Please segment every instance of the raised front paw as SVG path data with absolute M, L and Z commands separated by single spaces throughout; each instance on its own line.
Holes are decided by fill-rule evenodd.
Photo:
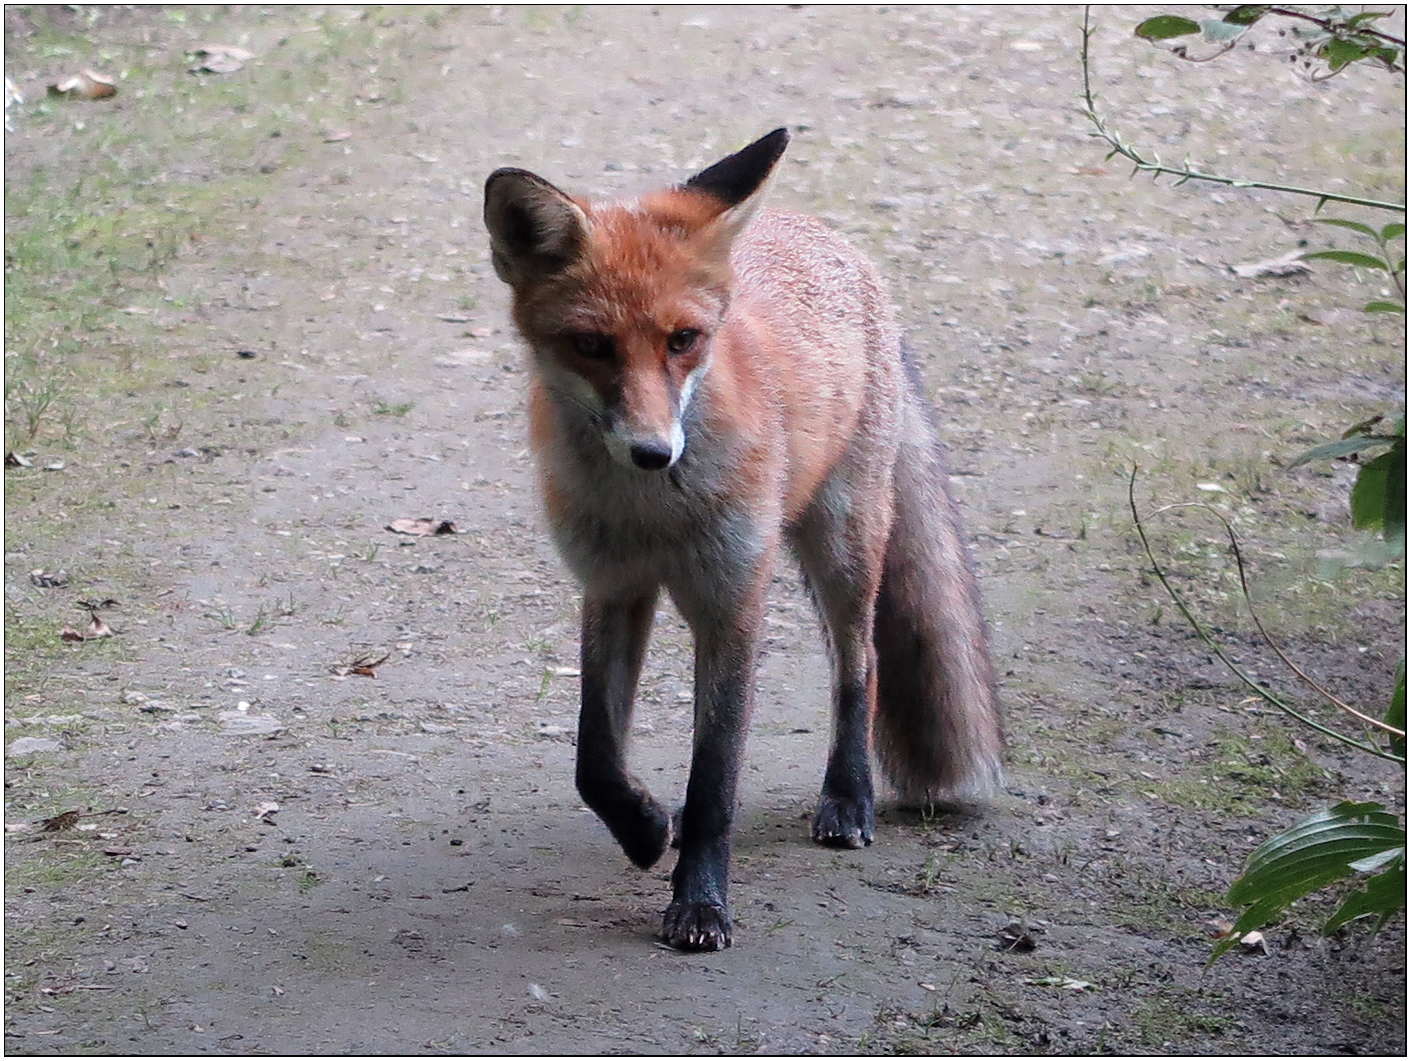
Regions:
M 812 835 L 815 842 L 828 846 L 859 848 L 872 843 L 875 821 L 872 800 L 866 800 L 823 795 L 813 818 Z
M 719 904 L 699 902 L 673 902 L 665 912 L 662 931 L 662 939 L 671 946 L 687 951 L 717 951 L 731 946 L 732 923 L 727 909 Z

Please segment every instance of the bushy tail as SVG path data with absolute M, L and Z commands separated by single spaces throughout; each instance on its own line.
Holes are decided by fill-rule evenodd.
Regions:
M 878 655 L 877 713 L 873 725 L 874 744 L 882 770 L 904 803 L 956 802 L 983 798 L 994 790 L 1002 778 L 1003 738 L 986 628 L 981 613 L 976 584 L 957 509 L 948 489 L 948 474 L 931 412 L 913 373 L 895 476 L 896 511 L 876 610 L 874 641 Z

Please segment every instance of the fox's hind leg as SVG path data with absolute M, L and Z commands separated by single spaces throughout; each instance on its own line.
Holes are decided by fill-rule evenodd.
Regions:
M 821 614 L 832 666 L 833 736 L 819 801 L 812 825 L 812 838 L 821 844 L 856 848 L 872 843 L 875 819 L 870 747 L 871 713 L 877 686 L 877 660 L 872 634 L 875 601 L 880 583 L 891 516 L 890 494 L 870 489 L 865 497 L 859 497 L 849 482 L 876 482 L 876 475 L 856 477 L 839 468 L 794 529 L 791 538 L 806 579 Z
M 577 751 L 576 784 L 585 802 L 603 820 L 630 859 L 643 869 L 652 866 L 665 851 L 669 837 L 669 819 L 664 809 L 626 767 L 626 743 L 635 692 L 656 604 L 656 591 L 622 599 L 606 599 L 585 593 L 582 627 L 582 689 Z

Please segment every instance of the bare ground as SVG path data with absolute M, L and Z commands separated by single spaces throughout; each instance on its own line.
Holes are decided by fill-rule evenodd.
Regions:
M 1078 113 L 1077 9 L 949 7 L 319 9 L 6 8 L 6 66 L 26 95 L 7 141 L 7 442 L 32 464 L 6 470 L 6 823 L 31 826 L 6 837 L 6 1046 L 9 1053 L 907 1052 L 1405 1054 L 1405 925 L 1318 938 L 1329 900 L 1304 904 L 1256 950 L 1204 967 L 1226 888 L 1261 837 L 1340 797 L 1404 804 L 1404 776 L 1297 731 L 1251 702 L 1178 620 L 1138 561 L 1124 491 L 1134 460 L 1143 504 L 1212 498 L 1242 529 L 1269 626 L 1339 692 L 1379 710 L 1405 635 L 1400 571 L 1326 576 L 1316 554 L 1347 542 L 1347 469 L 1281 467 L 1299 451 L 1405 399 L 1400 324 L 1333 312 L 1369 298 L 1365 280 L 1330 266 L 1302 278 L 1238 280 L 1227 267 L 1331 242 L 1306 203 L 1250 191 L 1132 181 L 1089 138 Z M 1007 709 L 1011 784 L 996 804 L 970 815 L 919 816 L 884 806 L 877 844 L 855 853 L 813 847 L 806 828 L 827 742 L 826 673 L 815 624 L 791 571 L 780 574 L 742 794 L 734 870 L 735 948 L 716 955 L 679 955 L 654 942 L 671 866 L 636 872 L 572 791 L 576 593 L 543 534 L 523 425 L 523 372 L 478 217 L 483 176 L 510 163 L 592 194 L 630 193 L 677 179 L 781 123 L 797 131 L 774 200 L 822 215 L 875 257 L 891 281 L 943 420 L 984 581 Z M 1245 174 L 1404 198 L 1404 85 L 1368 70 L 1309 86 L 1268 54 L 1192 67 L 1129 37 L 1140 10 L 1103 8 L 1097 46 L 1102 104 L 1129 139 Z M 680 798 L 689 746 L 689 643 L 675 614 L 663 613 L 643 683 L 633 757 L 664 799 Z M 1236 652 L 1271 683 L 1288 686 L 1249 632 L 1213 523 L 1160 522 L 1160 546 Z M 91 104 L 44 98 L 43 85 L 86 65 L 120 76 L 120 94 Z M 241 44 L 257 57 L 230 74 L 188 74 L 194 47 Z M 68 644 L 57 633 L 107 597 L 113 637 Z M 452 519 L 458 534 L 417 540 L 384 529 L 393 518 Z M 82 809 L 108 812 L 48 834 L 33 823 Z

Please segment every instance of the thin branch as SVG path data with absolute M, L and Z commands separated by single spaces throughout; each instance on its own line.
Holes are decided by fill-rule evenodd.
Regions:
M 1094 31 L 1091 24 L 1090 7 L 1085 5 L 1082 33 L 1081 60 L 1083 71 L 1085 114 L 1097 130 L 1089 135 L 1105 140 L 1113 150 L 1108 156 L 1120 155 L 1134 163 L 1134 172 L 1148 172 L 1154 175 L 1167 174 L 1179 178 L 1178 184 L 1193 180 L 1215 183 L 1238 188 L 1248 188 L 1313 197 L 1319 200 L 1318 210 L 1327 201 L 1406 213 L 1406 204 L 1365 198 L 1318 190 L 1245 179 L 1198 171 L 1187 165 L 1179 169 L 1162 164 L 1159 159 L 1149 160 L 1121 140 L 1120 135 L 1110 130 L 1097 112 L 1096 101 L 1091 84 L 1090 40 Z
M 1280 7 L 1270 7 L 1266 13 L 1304 20 L 1312 22 L 1331 34 L 1333 30 L 1331 20 L 1319 17 L 1296 9 Z M 1405 40 L 1368 28 L 1358 26 L 1356 32 L 1377 38 L 1403 50 L 1407 47 Z
M 1348 746 L 1386 760 L 1405 764 L 1405 758 L 1371 744 L 1347 736 L 1301 713 L 1258 683 L 1235 662 L 1199 621 L 1166 575 L 1155 555 L 1145 531 L 1135 499 L 1135 484 L 1140 467 L 1135 464 L 1129 481 L 1128 498 L 1136 529 L 1145 554 L 1159 580 L 1187 622 L 1206 645 L 1237 678 L 1261 699 L 1308 727 Z
M 1406 737 L 1403 730 L 1367 715 L 1348 704 L 1321 686 L 1304 672 L 1298 665 L 1283 652 L 1266 631 L 1254 606 L 1250 592 L 1242 552 L 1237 535 L 1227 518 L 1212 506 L 1199 502 L 1188 502 L 1160 507 L 1150 514 L 1156 516 L 1172 510 L 1188 508 L 1199 508 L 1206 511 L 1222 523 L 1230 543 L 1237 567 L 1243 597 L 1252 621 L 1265 643 L 1295 675 L 1310 688 L 1335 706 L 1366 724 L 1398 737 Z

